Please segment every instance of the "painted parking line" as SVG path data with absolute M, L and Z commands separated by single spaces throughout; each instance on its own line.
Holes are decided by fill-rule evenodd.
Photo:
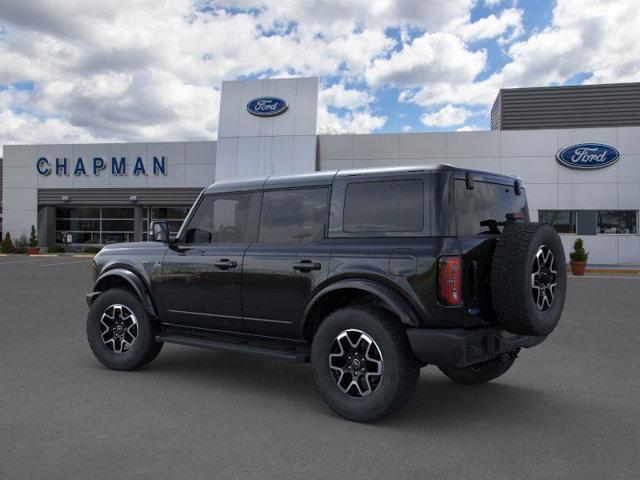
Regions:
M 11 261 L 3 262 L 5 261 L 0 261 L 0 266 L 3 265 L 15 264 L 26 263 L 34 263 L 38 260 L 46 260 L 46 258 L 34 258 L 30 259 L 22 260 Z
M 67 261 L 63 262 L 59 262 L 46 264 L 38 265 L 40 267 L 45 267 L 61 265 L 67 265 L 81 263 L 87 263 L 91 261 L 87 259 L 82 259 L 84 260 Z
M 569 276 L 566 278 L 575 279 L 582 278 L 587 279 L 591 278 L 592 279 L 623 279 L 640 280 L 640 275 L 634 276 L 610 276 L 590 275 L 586 275 L 582 276 Z

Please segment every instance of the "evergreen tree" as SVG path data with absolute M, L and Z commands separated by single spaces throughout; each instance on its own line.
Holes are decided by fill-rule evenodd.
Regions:
M 34 225 L 32 225 L 31 228 L 29 242 L 29 247 L 37 247 L 37 243 L 38 245 L 36 230 Z
M 13 253 L 14 251 L 14 246 L 9 232 L 7 232 L 4 238 L 0 244 L 0 252 L 5 253 Z

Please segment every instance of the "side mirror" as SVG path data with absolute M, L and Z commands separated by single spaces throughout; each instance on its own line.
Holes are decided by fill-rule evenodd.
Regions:
M 167 243 L 169 242 L 170 234 L 169 228 L 167 222 L 161 221 L 151 221 L 149 236 L 150 240 L 160 242 Z

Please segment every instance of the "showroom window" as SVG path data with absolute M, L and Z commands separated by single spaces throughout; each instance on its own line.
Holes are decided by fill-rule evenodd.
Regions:
M 71 235 L 71 243 L 78 244 L 100 244 L 133 241 L 134 233 L 134 208 L 128 207 L 56 207 L 56 224 L 55 237 L 57 243 L 64 243 L 64 235 Z
M 602 210 L 597 212 L 597 234 L 638 234 L 637 223 L 637 211 L 633 210 Z
M 145 242 L 148 238 L 149 224 L 153 221 L 163 221 L 167 222 L 170 232 L 170 237 L 175 238 L 191 207 L 189 206 L 173 206 L 169 207 L 161 206 L 152 206 L 147 209 L 145 217 L 143 220 L 143 239 Z
M 553 226 L 559 233 L 577 233 L 577 216 L 576 211 L 570 210 L 539 210 L 539 222 Z

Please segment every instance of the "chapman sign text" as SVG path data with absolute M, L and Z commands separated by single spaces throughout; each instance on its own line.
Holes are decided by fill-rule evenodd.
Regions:
M 81 176 L 88 176 L 90 175 L 99 176 L 104 170 L 114 176 L 123 176 L 131 173 L 135 176 L 152 174 L 157 175 L 167 175 L 167 164 L 165 156 L 158 157 L 154 156 L 151 165 L 145 165 L 143 157 L 138 157 L 133 161 L 129 162 L 127 157 L 112 157 L 109 162 L 101 157 L 94 157 L 90 159 L 85 159 L 78 157 L 74 162 L 65 157 L 61 158 L 49 159 L 45 157 L 38 158 L 36 162 L 37 173 L 43 176 L 47 176 L 54 172 L 58 176 L 68 175 Z

